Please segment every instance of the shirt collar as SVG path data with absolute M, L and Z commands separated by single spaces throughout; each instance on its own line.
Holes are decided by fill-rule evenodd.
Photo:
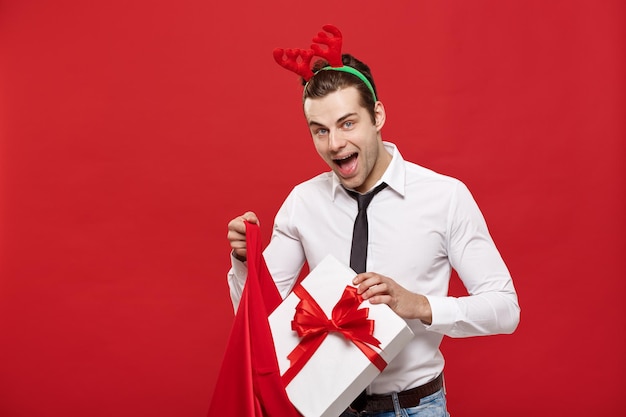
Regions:
M 380 180 L 375 184 L 373 188 L 382 182 L 387 183 L 388 187 L 396 192 L 404 198 L 405 192 L 405 167 L 404 160 L 396 146 L 392 143 L 388 142 L 383 142 L 385 149 L 392 155 L 392 159 L 389 165 Z M 343 188 L 338 176 L 333 171 L 332 175 L 331 198 L 334 201 L 338 189 Z

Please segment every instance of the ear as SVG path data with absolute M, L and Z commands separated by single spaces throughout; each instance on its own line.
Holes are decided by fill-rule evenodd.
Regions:
M 374 110 L 375 118 L 375 124 L 377 131 L 381 132 L 380 131 L 384 125 L 386 120 L 386 115 L 384 107 L 382 102 L 378 100 L 375 104 Z

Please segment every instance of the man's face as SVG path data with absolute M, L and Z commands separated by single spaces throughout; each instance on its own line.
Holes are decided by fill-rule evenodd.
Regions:
M 307 98 L 304 103 L 304 111 L 314 142 L 316 149 L 319 154 L 339 178 L 344 186 L 360 192 L 368 191 L 380 179 L 391 159 L 391 155 L 385 151 L 380 133 L 385 120 L 385 115 L 382 103 L 377 102 L 375 109 L 376 123 L 372 123 L 371 117 L 367 110 L 360 105 L 359 94 L 355 87 L 349 87 L 332 93 L 322 98 L 311 99 Z

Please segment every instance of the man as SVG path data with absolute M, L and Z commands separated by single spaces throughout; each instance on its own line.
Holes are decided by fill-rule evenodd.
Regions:
M 332 170 L 296 186 L 287 198 L 277 214 L 271 241 L 263 253 L 267 265 L 283 298 L 289 293 L 305 261 L 312 270 L 326 255 L 331 254 L 346 264 L 350 263 L 353 228 L 358 209 L 354 193 L 363 194 L 378 189 L 367 209 L 369 227 L 366 269 L 353 278 L 359 293 L 373 304 L 385 303 L 407 322 L 416 336 L 407 346 L 368 387 L 367 396 L 356 403 L 341 416 L 398 416 L 401 408 L 418 417 L 428 407 L 428 416 L 447 416 L 442 377 L 444 362 L 439 346 L 443 336 L 462 337 L 514 332 L 519 320 L 519 309 L 516 293 L 509 273 L 489 234 L 484 220 L 468 189 L 459 181 L 403 160 L 397 146 L 383 141 L 381 132 L 386 118 L 384 105 L 378 98 L 369 67 L 346 53 L 342 57 L 343 69 L 318 64 L 314 73 L 305 85 L 303 101 L 304 114 L 317 152 Z M 246 278 L 246 248 L 244 220 L 257 224 L 258 219 L 252 211 L 230 221 L 227 234 L 232 248 L 232 267 L 228 277 L 233 303 L 237 306 Z M 457 298 L 447 296 L 449 279 L 452 268 L 456 269 L 470 296 Z

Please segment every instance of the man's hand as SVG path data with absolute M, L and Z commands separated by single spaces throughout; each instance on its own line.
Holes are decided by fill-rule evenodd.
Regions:
M 228 234 L 227 236 L 235 257 L 241 261 L 246 261 L 247 250 L 246 249 L 246 229 L 244 221 L 254 224 L 259 224 L 259 220 L 254 212 L 247 212 L 242 215 L 237 217 L 229 222 L 228 227 Z
M 410 292 L 390 278 L 373 272 L 367 272 L 356 275 L 352 283 L 358 287 L 358 292 L 365 300 L 369 300 L 373 304 L 386 304 L 398 315 L 406 319 L 419 319 L 423 322 L 428 325 L 432 323 L 432 312 L 427 298 L 422 295 Z

